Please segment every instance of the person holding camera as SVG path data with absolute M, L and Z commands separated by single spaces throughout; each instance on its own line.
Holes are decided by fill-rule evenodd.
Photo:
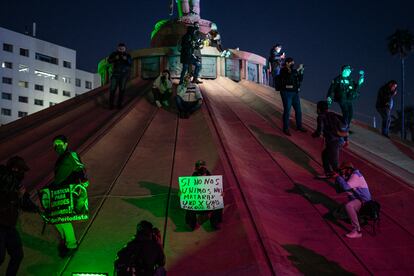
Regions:
M 284 62 L 286 55 L 282 50 L 282 45 L 280 44 L 276 44 L 271 48 L 270 53 L 269 60 L 268 58 L 269 64 L 269 69 L 272 77 L 272 81 L 271 83 L 273 87 L 276 87 L 275 82 L 276 82 L 276 78 L 279 76 L 281 68 L 284 63 Z
M 281 96 L 284 110 L 283 113 L 283 131 L 286 135 L 291 136 L 289 129 L 289 120 L 291 107 L 293 107 L 295 111 L 296 125 L 296 129 L 302 132 L 306 132 L 302 125 L 302 116 L 299 93 L 301 84 L 303 80 L 304 69 L 303 64 L 299 65 L 298 69 L 293 68 L 295 63 L 293 58 L 289 57 L 286 59 L 285 66 L 281 70 L 280 74 L 276 82 L 276 90 L 280 91 Z
M 190 66 L 194 65 L 193 78 L 193 83 L 202 83 L 198 78 L 202 63 L 201 62 L 201 48 L 203 48 L 203 40 L 201 37 L 199 30 L 199 26 L 196 21 L 193 26 L 188 26 L 186 34 L 182 37 L 181 44 L 181 48 L 180 61 L 182 64 L 182 69 L 179 84 L 183 84 L 184 78 L 190 67 Z
M 117 107 L 119 110 L 122 106 L 124 93 L 125 93 L 126 85 L 129 78 L 132 64 L 132 59 L 130 55 L 126 51 L 126 45 L 123 43 L 119 43 L 116 51 L 111 54 L 108 59 L 108 63 L 112 64 L 112 72 L 110 84 L 110 88 L 109 105 L 110 109 L 114 109 L 114 103 L 115 93 L 118 87 L 119 88 L 119 92 L 118 96 Z
M 159 107 L 164 106 L 164 107 L 168 107 L 169 105 L 169 101 L 172 94 L 172 83 L 170 73 L 170 71 L 166 69 L 161 73 L 161 75 L 157 77 L 153 84 L 153 88 L 152 89 L 156 105 Z
M 329 107 L 332 103 L 333 100 L 338 103 L 341 109 L 343 118 L 350 127 L 353 116 L 353 101 L 359 97 L 359 90 L 364 82 L 364 71 L 360 70 L 359 74 L 359 78 L 357 82 L 352 79 L 351 75 L 353 68 L 349 65 L 343 65 L 341 68 L 341 74 L 334 79 L 331 83 L 327 96 L 327 100 Z

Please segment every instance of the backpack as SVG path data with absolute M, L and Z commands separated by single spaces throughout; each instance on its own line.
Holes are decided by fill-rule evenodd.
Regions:
M 364 203 L 363 204 L 359 212 L 359 217 L 364 224 L 367 225 L 371 220 L 372 222 L 372 226 L 374 236 L 376 234 L 375 227 L 377 224 L 379 227 L 380 213 L 381 206 L 377 201 L 371 200 Z

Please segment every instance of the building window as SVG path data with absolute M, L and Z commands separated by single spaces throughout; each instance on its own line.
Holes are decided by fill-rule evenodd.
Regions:
M 44 86 L 43 85 L 35 84 L 34 87 L 35 90 L 38 91 L 44 91 Z
M 35 54 L 35 59 L 38 60 L 49 63 L 53 64 L 58 65 L 58 59 L 50 56 L 38 53 Z
M 11 109 L 2 108 L 1 111 L 1 115 L 10 116 L 11 116 Z
M 29 50 L 28 49 L 20 48 L 20 55 L 22 56 L 29 57 Z
M 35 70 L 34 72 L 36 76 L 42 77 L 49 78 L 57 80 L 58 79 L 58 75 L 43 71 L 39 70 Z
M 2 92 L 2 99 L 7 100 L 12 100 L 12 94 L 10 93 Z
M 63 67 L 67 68 L 71 68 L 71 62 L 67 61 L 63 61 Z
M 38 99 L 34 99 L 34 104 L 36 105 L 43 106 L 43 100 Z
M 56 105 L 58 103 L 50 102 L 49 103 L 49 107 Z
M 4 77 L 2 77 L 2 83 L 7 84 L 12 84 L 12 78 Z
M 71 95 L 72 94 L 68 91 L 63 90 L 63 96 L 70 97 Z
M 18 117 L 20 118 L 24 117 L 28 115 L 28 112 L 18 111 Z
M 53 94 L 58 94 L 58 89 L 56 88 L 51 88 L 50 87 L 49 92 Z
M 8 62 L 4 61 L 6 62 L 2 62 L 1 67 L 3 68 L 12 69 L 13 67 L 13 66 L 12 62 Z
M 24 103 L 28 103 L 28 97 L 20 96 L 19 97 L 18 101 Z
M 3 50 L 9 52 L 13 52 L 13 45 L 5 43 L 3 43 Z
M 75 83 L 76 87 L 81 87 L 81 79 L 76 78 Z
M 62 77 L 62 81 L 65 83 L 66 83 L 70 84 L 71 82 L 71 78 L 67 77 Z
M 85 81 L 85 88 L 88 89 L 92 89 L 92 82 L 88 81 Z
M 23 72 L 28 73 L 29 71 L 29 67 L 25 65 L 19 64 L 19 68 L 18 70 L 19 72 Z
M 28 88 L 29 84 L 27 81 L 19 81 L 18 84 L 18 86 L 24 88 Z

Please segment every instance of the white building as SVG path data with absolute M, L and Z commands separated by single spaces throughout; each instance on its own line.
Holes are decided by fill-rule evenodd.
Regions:
M 71 98 L 100 86 L 100 80 L 99 75 L 76 69 L 76 51 L 27 35 L 22 34 L 6 29 L 0 27 L 0 91 L 1 95 L 0 102 L 0 124 L 5 124 Z

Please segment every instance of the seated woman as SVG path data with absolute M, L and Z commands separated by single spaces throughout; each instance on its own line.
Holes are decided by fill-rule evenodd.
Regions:
M 154 81 L 152 90 L 154 95 L 155 102 L 158 107 L 165 106 L 163 107 L 168 107 L 169 105 L 169 100 L 172 94 L 172 85 L 171 76 L 169 70 L 164 70 L 160 76 Z
M 199 88 L 197 84 L 191 82 L 191 75 L 187 74 L 184 79 L 184 81 L 182 84 L 178 85 L 177 90 L 176 103 L 179 113 L 180 118 L 189 118 L 190 113 L 191 114 L 200 108 L 202 103 L 202 96 Z

